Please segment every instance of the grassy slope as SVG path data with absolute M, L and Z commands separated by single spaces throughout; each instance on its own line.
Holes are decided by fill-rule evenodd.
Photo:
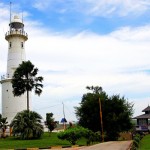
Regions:
M 13 137 L 9 137 L 5 139 L 0 139 L 0 149 L 7 148 L 5 149 L 10 149 L 21 148 L 19 149 L 35 147 L 42 148 L 47 148 L 51 146 L 61 145 L 62 146 L 67 146 L 72 145 L 67 141 L 63 141 L 57 138 L 57 133 L 51 133 L 51 135 L 50 137 L 48 133 L 45 133 L 41 139 L 35 140 L 24 140 L 14 139 Z M 87 142 L 83 139 L 81 139 L 77 144 L 81 145 L 85 145 L 86 143 Z
M 139 150 L 150 150 L 150 134 L 148 135 L 147 135 L 141 140 Z

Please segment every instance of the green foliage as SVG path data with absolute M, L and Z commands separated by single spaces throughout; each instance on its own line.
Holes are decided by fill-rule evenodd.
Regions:
M 27 93 L 27 110 L 29 110 L 29 91 L 32 91 L 34 89 L 35 94 L 40 95 L 42 92 L 43 85 L 41 84 L 43 80 L 43 77 L 40 76 L 38 77 L 37 78 L 38 68 L 35 68 L 33 64 L 29 61 L 23 61 L 22 64 L 21 63 L 17 69 L 16 69 L 12 78 L 12 82 L 13 92 L 14 96 L 19 96 L 25 93 L 26 91 Z
M 94 133 L 90 130 L 86 128 L 80 127 L 82 126 L 79 126 L 75 127 L 69 128 L 64 131 L 58 133 L 58 138 L 60 139 L 69 141 L 72 145 L 75 145 L 79 139 L 81 139 L 83 137 L 87 139 L 87 143 L 90 144 L 91 142 L 98 141 L 99 139 L 99 134 L 95 133 Z
M 8 126 L 7 117 L 5 118 L 4 119 L 0 113 L 0 128 L 2 131 L 2 137 L 5 138 L 5 132 Z
M 82 127 L 77 126 L 79 127 L 69 128 L 64 131 L 59 132 L 58 134 L 58 138 L 60 139 L 69 141 L 72 145 L 75 145 L 77 141 L 78 140 L 82 137 L 84 137 L 86 132 L 89 130 Z
M 100 142 L 100 136 L 101 138 L 100 133 L 101 132 L 95 132 L 95 133 L 90 130 L 88 130 L 88 133 L 87 131 L 84 137 L 87 139 L 87 145 L 90 145 L 92 143 L 93 144 L 95 142 Z
M 43 127 L 41 123 L 41 121 L 42 117 L 37 113 L 33 111 L 24 110 L 24 111 L 17 113 L 17 114 L 14 118 L 10 125 L 13 129 L 13 131 L 12 131 L 14 136 L 17 136 L 21 138 L 22 139 L 36 139 L 41 137 L 43 133 Z
M 140 143 L 141 138 L 139 134 L 136 134 L 136 135 L 133 140 L 134 140 L 138 143 Z
M 53 113 L 47 113 L 46 115 L 46 119 L 45 124 L 48 128 L 51 133 L 57 126 L 57 122 L 55 120 L 54 122 Z
M 72 146 L 71 145 L 68 141 L 64 140 L 62 140 L 58 139 L 57 134 L 58 133 L 53 132 L 51 133 L 51 137 L 49 137 L 49 133 L 47 132 L 45 132 L 42 137 L 43 138 L 37 139 L 33 139 L 35 140 L 30 139 L 26 140 L 21 140 L 16 137 L 7 137 L 5 140 L 0 138 L 0 149 L 6 150 L 11 149 L 18 149 L 22 150 L 21 149 L 33 148 L 38 147 L 40 149 L 50 149 L 49 147 L 53 146 L 60 145 L 64 147 Z M 86 140 L 83 138 L 81 138 L 78 142 L 77 144 L 80 145 L 86 145 Z
M 80 125 L 91 130 L 95 132 L 100 131 L 101 131 L 100 120 L 100 116 L 99 99 L 100 97 L 102 107 L 103 123 L 104 131 L 106 134 L 105 140 L 117 140 L 120 132 L 127 131 L 131 129 L 132 127 L 131 117 L 133 112 L 133 104 L 128 102 L 127 101 L 124 97 L 120 97 L 119 95 L 114 95 L 110 97 L 107 95 L 105 91 L 103 91 L 102 87 L 96 86 L 97 87 L 91 86 L 86 88 L 91 91 L 83 95 L 81 102 L 79 107 L 75 107 L 76 114 L 79 120 L 79 125 Z
M 133 139 L 132 150 L 137 150 L 139 146 L 141 138 L 139 134 L 136 134 L 134 138 Z
M 60 139 L 69 141 L 71 144 L 75 145 L 77 141 L 77 140 L 81 138 L 81 134 L 79 132 L 75 132 L 76 128 L 71 128 L 69 129 L 68 129 L 64 131 L 59 132 L 58 134 L 58 138 Z

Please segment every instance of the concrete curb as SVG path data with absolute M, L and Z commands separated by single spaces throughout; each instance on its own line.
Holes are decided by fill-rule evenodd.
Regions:
M 16 149 L 10 149 L 13 150 L 40 150 L 40 149 L 44 150 L 45 149 L 46 150 L 53 149 L 57 150 L 64 149 L 64 150 L 70 148 L 68 149 L 77 150 L 80 148 L 78 147 L 83 147 L 78 145 L 68 146 L 61 146 L 57 145 L 59 146 L 52 146 L 43 148 L 45 147 L 41 148 L 34 147 L 36 148 L 32 148 L 18 149 L 20 148 Z
M 127 150 L 131 150 L 132 148 L 133 142 L 132 140 L 128 148 L 127 149 Z

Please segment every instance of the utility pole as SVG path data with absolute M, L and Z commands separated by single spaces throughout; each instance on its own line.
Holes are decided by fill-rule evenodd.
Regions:
M 99 102 L 100 114 L 100 118 L 101 130 L 102 142 L 104 142 L 104 137 L 103 126 L 102 113 L 101 101 L 99 97 Z

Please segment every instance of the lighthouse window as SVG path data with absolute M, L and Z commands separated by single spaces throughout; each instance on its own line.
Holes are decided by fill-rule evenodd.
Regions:
M 21 43 L 21 48 L 25 47 L 24 46 L 24 43 L 22 41 Z
M 10 41 L 9 43 L 9 47 L 10 49 L 12 45 Z

